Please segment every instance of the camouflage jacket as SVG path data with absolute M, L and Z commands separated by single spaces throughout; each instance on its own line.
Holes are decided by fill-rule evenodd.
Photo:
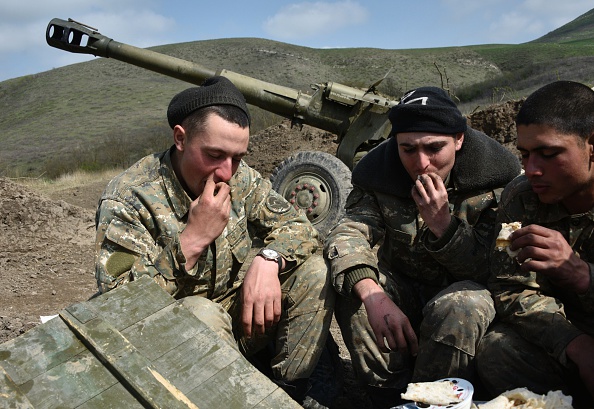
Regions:
M 352 277 L 344 278 L 357 266 L 369 267 L 374 271 L 377 279 L 379 270 L 384 274 L 402 274 L 422 284 L 438 287 L 444 287 L 455 281 L 469 279 L 485 283 L 488 276 L 488 250 L 491 243 L 498 199 L 503 187 L 520 172 L 520 164 L 516 157 L 491 138 L 473 129 L 466 131 L 463 147 L 457 152 L 455 164 L 446 183 L 450 191 L 449 199 L 452 222 L 444 235 L 438 240 L 425 225 L 410 194 L 413 183 L 399 159 L 396 138 L 391 138 L 381 144 L 364 157 L 353 171 L 353 189 L 347 200 L 346 215 L 330 233 L 325 244 L 325 255 L 329 259 L 335 288 L 340 293 L 347 295 L 354 284 Z M 373 247 L 381 242 L 376 258 Z
M 497 233 L 502 222 L 521 221 L 523 226 L 536 224 L 561 232 L 579 257 L 590 265 L 591 287 L 586 294 L 578 295 L 555 285 L 544 275 L 533 272 L 523 273 L 514 259 L 510 258 L 507 253 L 493 249 L 492 260 L 492 275 L 489 281 L 489 286 L 493 293 L 498 315 L 501 319 L 514 327 L 520 335 L 543 348 L 562 363 L 565 362 L 565 348 L 572 339 L 584 332 L 594 335 L 594 208 L 584 214 L 570 215 L 561 204 L 542 204 L 525 177 L 518 177 L 503 192 L 497 218 L 498 226 Z M 589 323 L 584 326 L 584 321 Z
M 180 249 L 179 235 L 184 229 L 191 200 L 182 187 L 173 171 L 169 151 L 145 157 L 110 182 L 101 197 L 96 215 L 96 276 L 100 291 L 104 292 L 147 273 L 171 294 L 178 298 L 190 295 L 200 295 L 216 300 L 239 286 L 244 278 L 240 268 L 246 260 L 254 236 L 264 240 L 265 245 L 276 250 L 288 261 L 294 261 L 298 266 L 317 250 L 317 233 L 302 211 L 297 211 L 283 198 L 272 189 L 270 182 L 242 161 L 236 173 L 230 181 L 232 207 L 229 221 L 223 232 L 200 257 L 196 265 L 189 270 L 185 269 L 185 258 Z

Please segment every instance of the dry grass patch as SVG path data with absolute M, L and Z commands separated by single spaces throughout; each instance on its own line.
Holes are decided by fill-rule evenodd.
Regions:
M 96 172 L 77 171 L 65 174 L 55 179 L 37 178 L 19 178 L 11 179 L 15 182 L 30 188 L 32 190 L 42 194 L 49 195 L 61 191 L 86 186 L 97 182 L 98 181 L 109 180 L 124 170 L 119 169 L 112 169 Z

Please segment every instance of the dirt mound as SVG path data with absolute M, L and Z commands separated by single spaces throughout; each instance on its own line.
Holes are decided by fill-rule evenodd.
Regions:
M 39 322 L 39 315 L 51 315 L 70 304 L 87 299 L 96 291 L 92 273 L 94 232 L 93 211 L 72 205 L 64 201 L 54 201 L 30 191 L 19 185 L 4 179 L 0 179 L 0 300 L 0 343 L 22 333 Z
M 297 127 L 291 127 L 290 121 L 286 120 L 280 124 L 270 127 L 257 134 L 251 136 L 247 155 L 245 159 L 248 164 L 257 170 L 265 177 L 269 177 L 275 166 L 290 154 L 301 151 L 320 151 L 332 154 L 336 154 L 337 146 L 337 138 L 334 134 L 309 126 L 305 125 L 301 128 Z
M 517 138 L 517 134 L 515 126 L 515 117 L 524 100 L 516 100 L 493 105 L 484 110 L 475 112 L 468 117 L 468 122 L 470 126 L 481 131 L 490 136 L 518 156 L 520 155 L 515 147 L 515 143 Z

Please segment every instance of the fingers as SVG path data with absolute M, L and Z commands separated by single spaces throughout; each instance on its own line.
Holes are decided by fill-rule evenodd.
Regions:
M 418 353 L 418 342 L 417 337 L 412 327 L 413 326 L 408 325 L 404 327 L 404 334 L 407 341 L 408 349 L 411 355 L 416 357 Z
M 412 356 L 416 356 L 418 352 L 418 344 L 416 336 L 411 326 L 407 322 L 407 324 L 399 328 L 395 335 L 395 345 L 390 345 L 391 350 L 398 350 L 402 354 L 410 353 Z
M 249 339 L 252 335 L 252 329 L 253 309 L 253 305 L 248 303 L 248 304 L 244 303 L 242 310 L 242 325 L 245 337 Z
M 214 196 L 215 184 L 213 179 L 213 175 L 209 175 L 206 180 L 202 182 L 204 185 L 201 190 L 199 188 L 198 191 L 202 191 L 202 192 L 201 196 L 206 197 L 210 197 Z
M 231 207 L 230 186 L 223 182 L 216 183 L 210 178 L 204 182 L 204 189 L 201 194 L 192 204 L 202 209 L 210 209 L 210 212 L 216 212 L 225 215 L 229 214 Z
M 422 174 L 417 176 L 417 178 L 414 182 L 412 193 L 413 198 L 419 203 L 419 199 L 426 203 L 430 202 L 434 198 L 441 192 L 446 192 L 445 186 L 440 176 L 435 173 L 428 173 L 426 174 Z
M 382 326 L 382 330 L 379 337 L 376 335 L 377 342 L 378 346 L 382 352 L 387 353 L 398 349 L 398 342 L 396 338 L 391 331 L 389 322 L 390 318 L 390 314 L 386 314 L 383 318 L 385 325 L 386 326 Z
M 411 195 L 414 201 L 415 201 L 418 205 L 420 201 L 427 202 L 428 200 L 428 196 L 426 191 L 422 183 L 418 178 L 414 183 L 411 193 Z
M 403 333 L 400 329 L 394 333 L 389 331 L 376 337 L 377 342 L 376 343 L 381 352 L 388 353 L 395 351 L 399 351 L 399 353 L 404 354 L 409 353 L 413 356 L 417 356 L 418 352 L 418 343 L 414 332 L 411 327 L 412 334 L 409 332 Z
M 224 199 L 229 197 L 230 189 L 229 185 L 224 182 L 220 182 L 215 184 L 214 191 L 214 196 L 221 197 L 225 198 Z
M 266 302 L 264 309 L 264 325 L 261 329 L 261 333 L 263 334 L 266 328 L 270 328 L 271 327 L 277 322 L 278 322 L 278 318 L 275 313 L 274 302 L 275 301 L 271 299 Z
M 418 343 L 416 335 L 408 320 L 401 325 L 394 325 L 390 322 L 392 318 L 389 314 L 384 317 L 385 326 L 379 331 L 374 330 L 376 337 L 376 343 L 380 350 L 385 353 L 396 351 L 398 351 L 402 354 L 410 353 L 413 357 L 418 354 Z
M 205 198 L 219 197 L 224 198 L 230 194 L 230 188 L 228 184 L 224 182 L 214 182 L 214 176 L 215 175 L 211 174 L 203 181 L 204 185 L 202 191 L 202 196 Z
M 529 225 L 516 231 L 511 237 L 512 242 L 510 248 L 513 250 L 519 250 L 516 258 L 521 267 L 521 270 L 526 272 L 531 271 L 559 276 L 563 276 L 566 268 L 573 269 L 577 268 L 573 262 L 576 257 L 579 259 L 561 233 L 542 226 L 534 225 Z
M 242 316 L 242 325 L 244 329 L 244 334 L 249 340 L 254 334 L 259 335 L 264 334 L 266 326 L 265 325 L 266 318 L 265 317 L 265 309 L 258 306 L 259 305 L 248 303 L 244 303 L 243 307 Z M 271 322 L 274 318 L 267 318 Z
M 423 178 L 422 179 L 424 185 L 427 186 L 431 189 L 439 190 L 440 188 L 445 187 L 442 179 L 438 174 L 434 173 L 428 173 L 423 175 L 418 175 Z
M 376 331 L 376 329 L 372 327 L 376 340 L 376 344 L 380 351 L 384 353 L 389 353 L 392 349 L 392 345 L 396 350 L 395 341 L 389 331 L 381 332 L 383 331 Z
M 263 335 L 265 332 L 266 313 L 266 309 L 262 307 L 256 305 L 253 311 L 253 323 L 252 325 L 253 329 L 253 333 L 257 335 Z
M 560 234 L 556 231 L 536 224 L 530 224 L 519 229 L 513 232 L 510 236 L 511 241 L 524 237 L 531 241 L 541 237 L 544 241 L 549 240 L 554 236 Z
M 254 335 L 264 335 L 267 329 L 272 327 L 280 321 L 281 311 L 281 307 L 280 303 L 270 299 L 263 308 L 253 304 L 249 305 L 244 305 L 242 316 L 242 324 L 244 329 L 244 333 L 247 338 L 250 338 Z
M 384 315 L 384 321 L 386 325 L 386 331 L 384 335 L 386 341 L 388 345 L 390 351 L 398 350 L 402 353 L 406 352 L 407 349 L 405 340 L 400 326 L 396 326 L 393 330 L 390 325 L 390 315 Z
M 402 354 L 406 354 L 408 351 L 408 347 L 407 342 L 400 326 L 397 329 L 393 335 L 394 343 L 392 344 L 389 343 L 390 349 L 393 351 L 397 350 Z
M 277 324 L 280 320 L 281 314 L 281 304 L 280 299 L 278 302 L 274 302 L 273 307 L 273 311 L 274 317 L 272 325 L 273 325 Z
M 531 248 L 533 252 L 539 249 L 550 249 L 558 247 L 564 247 L 567 243 L 561 234 L 556 231 L 537 225 L 529 225 L 513 232 L 510 236 L 512 250 Z M 536 255 L 525 253 L 525 258 L 533 257 Z
M 417 176 L 417 180 L 414 182 L 419 182 L 423 189 L 428 192 L 440 190 L 443 188 L 445 191 L 445 186 L 442 179 L 438 174 L 434 173 L 428 173 L 426 174 L 422 174 Z

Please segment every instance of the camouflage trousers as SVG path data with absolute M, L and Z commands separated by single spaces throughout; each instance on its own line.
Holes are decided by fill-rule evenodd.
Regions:
M 505 323 L 495 323 L 482 340 L 477 353 L 477 364 L 478 372 L 486 389 L 492 396 L 496 396 L 505 391 L 520 387 L 524 387 L 535 393 L 544 394 L 551 390 L 561 390 L 566 394 L 573 396 L 574 402 L 574 407 L 594 407 L 594 401 L 587 391 L 580 379 L 577 367 L 570 361 L 564 364 L 550 355 L 543 349 L 530 342 L 518 334 L 515 330 Z
M 221 339 L 240 351 L 244 356 L 249 357 L 274 342 L 275 347 L 274 356 L 271 363 L 274 379 L 288 382 L 309 377 L 318 361 L 328 336 L 334 307 L 335 293 L 331 285 L 327 267 L 322 257 L 313 256 L 289 274 L 281 273 L 282 309 L 280 321 L 273 327 L 268 329 L 263 336 L 256 336 L 249 339 L 243 336 L 241 321 L 241 307 L 240 290 L 233 292 L 217 303 L 200 296 L 192 296 L 182 299 L 182 304 L 219 335 Z
M 335 315 L 351 357 L 353 366 L 360 382 L 367 385 L 383 388 L 405 389 L 410 381 L 431 381 L 451 376 L 464 378 L 472 382 L 475 374 L 474 358 L 477 346 L 495 316 L 493 301 L 488 290 L 482 285 L 469 281 L 457 282 L 438 292 L 427 288 L 405 278 L 380 274 L 380 284 L 384 290 L 407 316 L 419 339 L 419 352 L 417 358 L 395 351 L 383 354 L 377 346 L 374 333 L 368 320 L 364 305 L 354 298 L 337 297 Z M 434 296 L 427 303 L 423 302 L 424 297 L 432 292 Z

